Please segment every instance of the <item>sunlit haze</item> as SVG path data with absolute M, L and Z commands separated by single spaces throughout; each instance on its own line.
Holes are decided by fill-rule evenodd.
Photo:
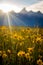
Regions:
M 0 6 L 0 10 L 1 10 L 6 13 L 12 10 L 16 11 L 14 12 L 19 12 L 21 9 L 15 5 L 6 3 L 1 3 Z
M 10 2 L 10 0 L 9 0 L 9 3 L 6 1 L 6 2 L 4 2 L 2 1 L 2 2 L 0 2 L 0 10 L 1 10 L 6 13 L 12 10 L 14 10 L 17 13 L 20 12 L 25 7 L 27 11 L 33 10 L 32 11 L 35 11 L 36 12 L 36 11 L 41 11 L 43 13 L 43 7 L 42 6 L 43 6 L 43 0 L 35 2 L 32 0 L 33 3 L 31 4 L 30 1 L 28 2 L 27 0 L 26 2 L 24 1 L 22 4 L 20 4 L 21 2 L 18 3 L 15 3 L 15 1 L 13 2 L 13 0 L 11 0 L 11 2 Z M 27 5 L 28 3 L 30 3 L 29 5 Z M 25 2 L 25 4 L 23 5 L 24 2 Z M 13 3 L 11 3 L 12 1 Z M 26 3 L 27 2 L 27 4 Z M 36 1 L 36 0 L 35 0 Z M 18 1 L 17 2 L 18 2 Z

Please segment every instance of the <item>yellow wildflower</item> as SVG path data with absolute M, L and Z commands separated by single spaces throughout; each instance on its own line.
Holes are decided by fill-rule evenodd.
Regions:
M 0 54 L 2 54 L 2 51 L 0 51 Z
M 25 56 L 27 59 L 31 56 L 30 55 L 29 53 L 26 53 Z
M 24 56 L 25 54 L 25 52 L 23 51 L 19 51 L 17 55 L 20 56 Z
M 42 60 L 40 59 L 36 61 L 38 62 L 37 63 L 38 65 L 42 65 Z
M 5 58 L 7 57 L 7 54 L 3 54 L 2 57 Z
M 8 49 L 7 52 L 10 53 L 11 53 L 11 50 Z
M 37 37 L 36 40 L 37 41 L 41 41 L 41 37 Z
M 2 55 L 2 51 L 0 51 L 0 57 Z
M 35 48 L 27 48 L 29 52 L 33 52 L 33 49 Z
M 19 34 L 18 39 L 22 39 L 22 36 L 20 35 Z

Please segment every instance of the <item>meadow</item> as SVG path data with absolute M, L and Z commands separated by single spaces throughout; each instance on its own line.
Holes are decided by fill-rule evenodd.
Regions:
M 2 56 L 3 60 L 3 65 L 43 65 L 43 28 L 33 27 L 35 28 L 30 27 L 18 26 L 11 26 L 11 28 L 10 28 L 7 26 L 0 26 L 0 56 Z

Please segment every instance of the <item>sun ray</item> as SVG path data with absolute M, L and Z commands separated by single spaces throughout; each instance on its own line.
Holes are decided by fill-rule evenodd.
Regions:
M 9 14 L 7 12 L 6 16 L 7 15 L 8 24 L 10 31 L 10 33 L 12 33 L 11 24 L 11 22 Z
M 24 26 L 27 26 L 25 23 L 16 16 L 15 16 L 12 14 L 10 14 L 11 18 L 14 19 L 14 23 L 16 23 L 16 25 L 22 26 L 26 25 Z M 12 25 L 13 25 L 13 24 L 12 23 Z

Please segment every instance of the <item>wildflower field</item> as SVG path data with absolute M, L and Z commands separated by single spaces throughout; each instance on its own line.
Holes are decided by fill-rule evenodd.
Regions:
M 33 27 L 35 28 L 26 27 L 20 26 L 22 27 L 18 26 L 11 26 L 11 30 L 8 26 L 0 26 L 0 56 L 2 56 L 3 60 L 3 65 L 43 65 L 43 28 Z

